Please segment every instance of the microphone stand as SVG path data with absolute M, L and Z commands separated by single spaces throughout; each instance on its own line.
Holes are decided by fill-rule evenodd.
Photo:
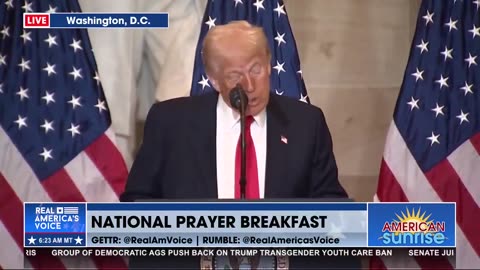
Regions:
M 241 135 L 241 161 L 240 182 L 240 193 L 241 199 L 245 199 L 246 195 L 246 181 L 247 183 L 246 174 L 246 149 L 245 128 L 245 123 L 246 119 L 245 114 L 246 107 L 245 104 L 244 95 L 240 95 L 241 104 L 240 105 L 240 113 Z

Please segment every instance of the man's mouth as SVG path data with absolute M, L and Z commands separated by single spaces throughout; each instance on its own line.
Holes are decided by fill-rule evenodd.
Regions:
M 258 102 L 258 99 L 256 98 L 249 98 L 249 100 L 248 105 L 251 106 L 256 106 Z

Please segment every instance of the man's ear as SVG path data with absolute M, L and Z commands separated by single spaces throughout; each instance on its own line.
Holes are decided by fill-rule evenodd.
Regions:
M 271 55 L 269 50 L 267 53 L 267 68 L 268 66 L 267 70 L 269 77 L 271 74 Z
M 219 91 L 218 85 L 218 81 L 212 77 L 207 74 L 207 78 L 211 84 L 213 88 L 217 91 Z

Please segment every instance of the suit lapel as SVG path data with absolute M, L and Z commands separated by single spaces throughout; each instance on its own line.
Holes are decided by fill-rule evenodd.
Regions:
M 265 185 L 265 198 L 273 198 L 281 196 L 278 191 L 279 183 L 277 183 L 287 175 L 287 163 L 288 137 L 288 119 L 277 103 L 275 95 L 271 95 L 269 103 L 267 107 L 267 147 L 266 162 Z
M 193 150 L 192 155 L 196 160 L 201 173 L 195 181 L 201 181 L 198 186 L 202 188 L 198 192 L 201 198 L 218 198 L 217 185 L 216 158 L 216 106 L 218 98 L 218 94 L 214 93 L 215 94 L 208 94 L 196 98 L 202 99 L 201 102 L 195 103 L 196 107 L 194 109 L 195 115 L 192 119 L 191 124 L 193 128 L 189 141 Z

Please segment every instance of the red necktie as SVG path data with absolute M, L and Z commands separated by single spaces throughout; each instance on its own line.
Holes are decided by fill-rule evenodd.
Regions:
M 259 192 L 258 173 L 256 155 L 254 143 L 251 134 L 251 125 L 254 120 L 252 116 L 247 116 L 245 122 L 245 129 L 246 151 L 246 179 L 247 179 L 245 191 L 245 199 L 259 199 Z M 240 183 L 241 161 L 241 134 L 238 141 L 236 150 L 235 165 L 235 198 L 238 199 L 240 198 Z

